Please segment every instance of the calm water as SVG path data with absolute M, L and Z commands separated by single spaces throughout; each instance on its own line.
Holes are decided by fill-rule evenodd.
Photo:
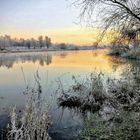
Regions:
M 68 109 L 62 109 L 57 106 L 56 100 L 59 95 L 55 94 L 58 85 L 56 81 L 60 76 L 65 88 L 70 86 L 72 82 L 72 75 L 75 75 L 82 79 L 84 77 L 88 75 L 92 72 L 101 71 L 105 73 L 106 75 L 115 77 L 119 78 L 120 77 L 129 75 L 133 75 L 134 69 L 137 69 L 139 72 L 140 65 L 140 61 L 133 61 L 112 57 L 106 55 L 108 51 L 106 50 L 95 50 L 93 51 L 79 51 L 57 52 L 44 52 L 34 53 L 4 54 L 0 54 L 0 128 L 5 127 L 7 122 L 7 117 L 9 114 L 9 110 L 11 106 L 15 105 L 19 108 L 23 107 L 25 102 L 25 98 L 23 92 L 27 85 L 34 86 L 34 73 L 38 70 L 41 79 L 41 83 L 43 90 L 43 94 L 47 97 L 48 103 L 51 106 L 49 111 L 52 117 L 53 125 L 50 132 L 54 139 L 73 139 L 72 136 L 75 136 L 82 127 L 82 123 L 85 116 L 81 114 Z

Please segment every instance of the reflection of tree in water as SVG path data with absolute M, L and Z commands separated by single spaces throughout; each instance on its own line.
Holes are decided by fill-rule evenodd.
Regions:
M 10 59 L 12 60 L 4 60 L 6 59 L 1 57 L 0 60 L 0 67 L 6 66 L 7 68 L 11 68 L 13 65 L 13 61 L 15 60 Z
M 62 58 L 66 58 L 67 55 L 69 55 L 65 52 L 64 52 L 60 54 L 61 59 Z
M 44 64 L 48 65 L 52 63 L 52 55 L 48 53 L 46 56 L 46 57 L 45 61 L 43 57 L 40 57 L 39 62 L 40 65 L 43 66 L 44 66 Z
M 69 55 L 67 54 L 71 54 L 66 51 L 57 51 L 59 52 L 54 52 L 55 57 L 56 56 L 59 56 L 61 58 L 65 58 Z M 75 51 L 71 52 L 74 53 L 74 52 Z
M 51 64 L 52 62 L 52 56 L 53 55 L 49 54 L 47 56 L 47 65 Z
M 0 67 L 3 67 L 12 68 L 15 63 L 20 62 L 24 63 L 27 62 L 32 62 L 34 63 L 39 62 L 39 63 L 42 67 L 45 63 L 47 65 L 51 64 L 52 60 L 52 55 L 49 53 L 42 54 L 38 53 L 40 54 L 2 54 L 0 57 Z

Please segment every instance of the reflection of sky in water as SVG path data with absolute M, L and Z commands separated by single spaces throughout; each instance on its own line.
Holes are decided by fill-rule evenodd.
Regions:
M 113 74 L 118 76 L 126 66 L 118 61 L 119 62 L 114 62 L 115 59 L 104 54 L 108 51 L 104 50 L 98 50 L 96 51 L 80 51 L 58 52 L 34 53 L 6 54 L 1 54 L 0 59 L 0 97 L 4 97 L 4 98 L 0 103 L 1 107 L 6 106 L 12 104 L 21 104 L 24 102 L 22 92 L 25 88 L 25 83 L 22 71 L 21 69 L 23 68 L 24 74 L 26 78 L 26 84 L 33 85 L 34 83 L 34 75 L 37 70 L 39 70 L 39 74 L 41 78 L 41 83 L 43 87 L 44 94 L 50 99 L 52 96 L 49 95 L 54 94 L 57 86 L 56 79 L 60 76 L 63 82 L 64 82 L 64 86 L 67 86 L 71 84 L 71 76 L 72 74 L 76 75 L 80 75 L 80 77 L 83 77 L 93 71 L 102 71 L 109 75 Z
M 92 72 L 98 71 L 102 71 L 108 75 L 116 76 L 120 76 L 130 65 L 123 60 L 117 59 L 106 55 L 107 51 L 105 50 L 98 50 L 94 51 L 83 51 L 57 52 L 35 53 L 29 54 L 31 53 L 9 54 L 1 54 L 0 59 L 0 115 L 6 114 L 9 107 L 16 104 L 18 108 L 24 104 L 24 96 L 22 93 L 25 88 L 25 83 L 22 71 L 22 67 L 26 78 L 26 84 L 30 85 L 34 85 L 34 74 L 38 69 L 41 80 L 41 84 L 43 88 L 43 93 L 47 98 L 49 104 L 53 104 L 50 111 L 53 117 L 55 128 L 66 128 L 64 127 L 74 128 L 71 126 L 75 125 L 78 126 L 81 122 L 81 116 L 73 116 L 73 113 L 69 110 L 65 109 L 65 110 L 58 109 L 58 107 L 56 103 L 56 99 L 58 95 L 54 95 L 57 87 L 57 83 L 56 81 L 58 77 L 61 77 L 62 82 L 63 82 L 65 87 L 70 86 L 72 81 L 71 77 L 73 74 L 78 76 L 80 78 L 84 77 Z M 60 120 L 62 121 L 58 123 L 59 119 Z M 61 119 L 61 115 L 63 119 Z

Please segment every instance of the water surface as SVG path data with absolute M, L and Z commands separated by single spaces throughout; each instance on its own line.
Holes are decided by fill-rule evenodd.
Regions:
M 25 102 L 25 96 L 23 93 L 27 85 L 33 86 L 35 82 L 34 77 L 37 70 L 41 79 L 41 84 L 43 89 L 43 93 L 47 98 L 48 104 L 51 106 L 49 111 L 52 117 L 53 124 L 50 132 L 54 139 L 73 139 L 72 136 L 75 136 L 77 132 L 81 129 L 84 117 L 86 117 L 80 113 L 76 113 L 76 112 L 66 108 L 66 109 L 59 108 L 57 104 L 57 97 L 60 96 L 56 94 L 56 90 L 58 86 L 57 79 L 60 77 L 64 87 L 66 88 L 70 86 L 72 82 L 72 75 L 76 75 L 77 77 L 81 79 L 88 75 L 92 72 L 103 72 L 108 76 L 120 78 L 119 77 L 130 75 L 133 75 L 134 69 L 139 70 L 140 66 L 140 61 L 122 59 L 110 56 L 107 55 L 108 50 L 96 50 L 92 51 L 75 51 L 53 52 L 36 52 L 20 53 L 4 54 L 0 54 L 0 128 L 4 127 L 7 123 L 7 116 L 9 115 L 9 111 L 10 107 L 16 105 L 18 109 L 23 107 Z

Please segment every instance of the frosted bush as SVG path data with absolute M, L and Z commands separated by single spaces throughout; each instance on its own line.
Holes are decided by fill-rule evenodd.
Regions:
M 9 128 L 10 130 L 7 137 L 8 137 L 8 140 L 51 140 L 50 136 L 49 138 L 48 130 L 51 124 L 50 117 L 48 114 L 48 111 L 47 106 L 45 100 L 42 99 L 42 91 L 41 86 L 39 80 L 36 80 L 37 86 L 37 88 L 36 89 L 30 88 L 32 89 L 27 88 L 26 93 L 27 98 L 24 110 L 23 110 L 22 114 L 16 113 L 16 107 L 13 108 L 10 115 L 11 121 Z

